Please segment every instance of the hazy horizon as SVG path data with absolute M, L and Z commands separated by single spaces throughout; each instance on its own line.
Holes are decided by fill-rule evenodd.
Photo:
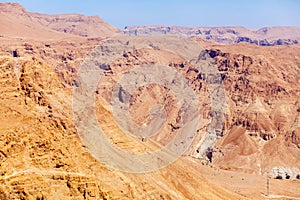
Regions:
M 19 3 L 25 7 L 27 11 L 51 14 L 59 14 L 74 13 L 92 16 L 97 15 L 107 22 L 121 29 L 127 26 L 144 26 L 153 25 L 176 26 L 183 26 L 190 27 L 194 26 L 201 27 L 240 26 L 251 29 L 257 29 L 265 27 L 282 26 L 293 26 L 300 27 L 300 1 L 294 0 L 278 1 L 280 0 L 258 0 L 242 2 L 236 0 L 226 1 L 199 1 L 193 0 L 183 1 L 177 0 L 169 1 L 171 0 L 159 1 L 155 0 L 151 1 L 136 1 L 132 0 L 122 1 L 121 0 L 101 1 L 92 0 L 82 1 L 76 0 L 71 2 L 67 1 L 61 1 L 55 0 L 51 1 L 29 0 L 31 1 L 21 0 L 14 1 Z M 13 2 L 11 1 L 0 1 L 3 2 Z

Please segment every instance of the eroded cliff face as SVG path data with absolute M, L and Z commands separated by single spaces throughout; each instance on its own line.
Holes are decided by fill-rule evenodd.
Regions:
M 294 167 L 299 168 L 297 160 L 299 159 L 299 142 L 297 134 L 299 127 L 299 56 L 299 46 L 293 46 L 293 51 L 288 47 L 279 47 L 275 49 L 267 48 L 254 48 L 240 54 L 242 51 L 241 46 L 237 45 L 227 53 L 221 52 L 225 50 L 212 50 L 210 54 L 215 58 L 219 70 L 223 72 L 224 83 L 228 96 L 228 115 L 226 121 L 225 136 L 219 141 L 217 149 L 215 152 L 215 164 L 223 167 L 242 170 L 247 170 L 262 173 L 269 170 L 273 166 L 289 167 L 291 169 Z
M 15 58 L 2 56 L 0 60 L 1 72 L 1 116 L 0 141 L 1 145 L 0 158 L 1 163 L 0 172 L 0 199 L 59 199 L 66 198 L 89 199 L 190 199 L 208 198 L 219 199 L 225 198 L 241 199 L 242 197 L 209 183 L 198 173 L 197 166 L 187 159 L 183 158 L 164 169 L 160 171 L 148 174 L 127 174 L 109 168 L 93 158 L 82 145 L 74 125 L 72 113 L 72 96 L 70 90 L 63 85 L 60 79 L 52 69 L 41 61 L 35 58 Z M 102 106 L 98 107 L 99 122 L 103 127 L 108 129 L 107 134 L 117 135 L 121 137 L 111 141 L 116 145 L 125 138 L 118 129 L 113 129 L 115 124 L 109 111 Z M 131 141 L 130 146 L 122 145 L 133 151 L 138 150 L 138 146 Z
M 151 198 L 217 198 L 214 194 L 227 198 L 240 198 L 221 189 L 207 183 L 189 161 L 183 158 L 159 172 L 147 175 L 130 175 L 109 169 L 93 158 L 82 146 L 81 140 L 78 138 L 71 113 L 71 92 L 62 83 L 60 78 L 51 68 L 39 60 L 21 57 L 15 58 L 4 56 L 1 60 L 2 87 L 1 108 L 2 121 L 1 132 L 1 198 L 62 198 L 68 196 L 74 198 L 126 198 L 130 199 Z M 255 164 L 261 162 L 261 171 L 271 168 L 275 175 L 279 171 L 284 174 L 297 166 L 298 151 L 297 128 L 293 129 L 298 111 L 294 109 L 298 104 L 293 104 L 293 98 L 297 98 L 297 89 L 295 84 L 280 85 L 289 95 L 287 100 L 276 90 L 267 94 L 254 92 L 262 90 L 268 85 L 255 83 L 262 80 L 250 79 L 244 83 L 251 86 L 241 83 L 238 90 L 235 86 L 236 82 L 228 78 L 236 67 L 233 61 L 243 57 L 241 53 L 229 52 L 216 56 L 217 63 L 223 59 L 229 60 L 228 74 L 225 74 L 224 82 L 227 92 L 235 94 L 228 97 L 228 109 L 227 124 L 223 132 L 224 136 L 220 140 L 212 155 L 213 165 L 228 169 L 258 173 L 260 168 Z M 208 125 L 210 108 L 209 101 L 207 87 L 198 72 L 194 71 L 192 66 L 176 55 L 155 50 L 143 50 L 124 55 L 112 65 L 106 78 L 108 82 L 113 78 L 110 74 L 117 74 L 119 68 L 125 72 L 132 68 L 131 63 L 149 63 L 157 62 L 173 67 L 186 76 L 192 86 L 198 90 L 199 100 L 203 102 L 201 112 L 207 119 Z M 132 100 L 131 113 L 136 122 L 140 123 L 147 119 L 147 109 L 153 103 L 164 103 L 171 120 L 176 116 L 176 109 L 172 106 L 175 100 L 162 87 L 151 85 L 138 91 Z M 101 93 L 109 90 L 102 90 L 99 84 L 98 109 L 98 119 L 108 136 L 114 144 L 130 152 L 141 152 L 147 141 L 142 142 L 126 138 L 113 122 L 113 118 L 108 99 L 110 95 Z M 291 82 L 298 80 L 289 74 L 293 71 L 293 62 L 288 62 L 284 72 L 285 76 L 291 77 L 286 81 Z M 166 130 L 168 134 L 176 132 L 176 121 L 170 121 Z M 171 138 L 161 136 L 154 139 L 162 144 L 172 138 L 171 134 Z M 255 55 L 247 55 L 248 68 L 252 57 L 252 63 L 255 67 L 256 60 Z M 234 95 L 245 95 L 249 93 L 248 98 L 237 101 Z M 186 182 L 190 184 L 180 187 L 174 180 Z M 189 155 L 196 156 L 198 150 L 192 148 Z M 252 94 L 244 89 L 253 87 Z M 239 76 L 231 76 L 237 79 L 245 74 L 241 72 Z M 146 104 L 138 100 L 148 100 Z M 256 65 L 263 71 L 261 65 Z M 199 131 L 199 136 L 205 132 Z M 273 72 L 267 67 L 268 72 Z M 149 149 L 153 148 L 150 143 Z M 224 65 L 215 66 L 219 68 Z M 264 99 L 269 100 L 268 104 Z M 162 182 L 163 186 L 157 182 Z
M 299 168 L 299 138 L 298 134 L 299 124 L 299 61 L 299 45 L 276 47 L 258 47 L 250 45 L 233 45 L 227 46 L 215 45 L 205 50 L 215 63 L 213 67 L 218 70 L 222 84 L 226 92 L 226 100 L 227 105 L 225 123 L 223 128 L 210 134 L 217 142 L 215 146 L 210 144 L 211 150 L 207 156 L 215 166 L 227 169 L 243 171 L 252 173 L 263 174 L 275 167 Z M 125 73 L 131 70 L 134 65 L 151 64 L 160 64 L 174 68 L 184 76 L 197 95 L 200 103 L 201 120 L 199 122 L 197 137 L 188 152 L 192 157 L 203 158 L 201 147 L 206 145 L 204 139 L 208 133 L 208 129 L 213 117 L 217 119 L 214 123 L 222 123 L 221 115 L 212 112 L 211 92 L 208 86 L 205 73 L 196 69 L 192 64 L 172 53 L 154 49 L 152 50 L 138 50 L 124 55 L 108 69 L 103 84 L 99 89 L 99 93 L 107 102 L 111 101 L 111 93 L 113 86 L 118 80 L 120 76 L 120 72 Z M 174 120 L 180 118 L 176 105 L 176 99 L 166 91 L 156 85 L 151 85 L 138 91 L 132 98 L 130 113 L 138 124 L 149 123 L 149 106 L 159 103 L 164 104 L 169 120 L 164 130 L 167 134 L 163 133 L 153 139 L 163 145 L 173 138 L 179 125 L 178 121 Z

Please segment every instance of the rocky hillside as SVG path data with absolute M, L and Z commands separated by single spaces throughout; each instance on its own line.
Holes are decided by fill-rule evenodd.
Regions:
M 216 42 L 225 44 L 229 44 L 245 42 L 262 46 L 271 46 L 289 44 L 298 44 L 300 40 L 300 28 L 296 27 L 268 27 L 262 28 L 258 30 L 252 30 L 242 27 L 190 27 L 168 26 L 128 26 L 122 31 L 127 35 L 156 35 L 160 34 L 165 35 L 175 35 L 191 37 L 195 37 Z
M 130 45 L 131 37 L 117 38 L 115 45 L 110 48 L 103 38 L 118 33 L 118 30 L 104 23 L 97 17 L 87 17 L 80 15 L 46 15 L 26 12 L 24 8 L 17 4 L 1 4 L 0 55 L 0 165 L 0 199 L 247 199 L 264 199 L 267 174 L 274 177 L 280 175 L 284 180 L 270 179 L 272 193 L 281 194 L 275 198 L 284 199 L 291 197 L 300 198 L 299 189 L 300 182 L 296 180 L 299 173 L 300 147 L 300 92 L 299 87 L 300 45 L 261 46 L 244 43 L 234 44 L 239 34 L 254 40 L 262 40 L 268 35 L 268 41 L 287 40 L 298 40 L 294 34 L 298 29 L 290 28 L 291 32 L 285 32 L 287 28 L 268 28 L 264 31 L 250 31 L 243 28 L 207 28 L 199 29 L 199 37 L 194 37 L 192 32 L 193 44 L 202 49 L 197 59 L 208 59 L 213 62 L 201 71 L 195 65 L 194 60 L 185 59 L 177 49 L 185 48 L 183 39 L 173 51 L 164 48 L 175 44 L 167 42 L 167 36 L 158 37 L 159 46 L 148 42 L 147 47 L 139 49 L 137 45 L 129 51 L 120 51 L 121 45 Z M 141 139 L 127 136 L 114 119 L 111 100 L 114 86 L 120 77 L 139 65 L 149 65 L 150 72 L 154 64 L 165 66 L 181 74 L 195 93 L 198 101 L 201 119 L 195 133 L 196 137 L 189 149 L 175 162 L 156 172 L 136 174 L 123 172 L 109 168 L 90 154 L 88 147 L 83 143 L 76 128 L 72 108 L 73 87 L 78 87 L 77 77 L 79 69 L 85 59 L 96 46 L 98 50 L 98 56 L 108 55 L 116 51 L 121 52 L 112 63 L 96 63 L 105 75 L 94 92 L 95 105 L 86 109 L 90 113 L 95 110 L 98 122 L 110 143 L 133 154 L 150 153 L 164 146 L 175 137 L 180 127 L 181 112 L 178 107 L 174 93 L 167 88 L 157 84 L 151 84 L 138 88 L 130 98 L 128 111 L 133 122 L 143 126 L 148 125 L 151 120 L 150 109 L 153 105 L 162 104 L 166 112 L 167 119 L 165 125 L 160 133 L 150 138 Z M 213 109 L 211 93 L 208 83 L 214 83 L 224 88 L 226 93 L 226 113 L 223 126 L 221 115 Z M 223 127 L 209 134 L 210 124 Z M 216 140 L 213 145 L 203 140 L 213 135 Z M 210 78 L 210 69 L 217 72 L 219 79 Z M 210 146 L 203 158 L 200 146 Z M 226 45 L 213 42 L 218 38 L 225 43 L 231 43 Z M 203 40 L 204 35 L 211 35 L 211 41 Z M 143 42 L 149 41 L 152 37 L 141 37 Z M 89 119 L 91 115 L 87 114 L 82 119 Z M 162 29 L 158 27 L 157 32 L 161 33 Z
M 223 73 L 224 78 L 223 83 L 226 89 L 228 97 L 228 110 L 225 131 L 224 129 L 225 136 L 220 139 L 214 153 L 215 157 L 214 163 L 228 169 L 244 170 L 257 173 L 264 173 L 274 167 L 290 168 L 282 174 L 288 174 L 295 179 L 299 172 L 300 166 L 298 161 L 300 158 L 300 137 L 299 132 L 300 122 L 299 101 L 300 93 L 299 70 L 300 62 L 299 57 L 300 49 L 299 45 L 271 47 L 258 47 L 250 45 L 234 45 L 230 46 L 216 46 L 208 52 L 214 58 L 219 71 Z
M 130 174 L 110 169 L 106 166 L 92 157 L 80 140 L 74 124 L 72 110 L 72 89 L 78 68 L 83 60 L 94 47 L 101 42 L 101 38 L 88 38 L 67 33 L 62 33 L 44 26 L 43 18 L 39 25 L 33 15 L 42 16 L 38 14 L 26 13 L 24 9 L 16 4 L 2 4 L 1 20 L 5 22 L 1 33 L 0 68 L 0 83 L 1 87 L 0 104 L 0 116 L 3 120 L 0 124 L 0 199 L 140 199 L 220 199 L 224 198 L 237 199 L 244 199 L 244 197 L 208 182 L 197 170 L 198 166 L 194 162 L 184 158 L 162 170 L 154 173 L 144 174 Z M 118 141 L 125 139 L 122 133 L 117 129 L 110 112 L 99 105 L 98 109 L 99 120 L 108 134 L 122 136 L 113 141 L 115 145 L 122 144 Z M 139 150 L 139 146 L 124 146 L 134 152 Z M 7 25 L 15 21 L 19 22 L 12 26 Z M 140 140 L 131 143 L 142 145 Z M 185 170 L 189 167 L 189 173 Z
M 200 105 L 201 118 L 197 132 L 197 136 L 188 154 L 197 158 L 204 158 L 200 147 L 207 146 L 211 147 L 211 151 L 206 155 L 213 165 L 226 169 L 259 174 L 265 174 L 275 168 L 290 169 L 285 171 L 295 180 L 300 168 L 299 162 L 300 156 L 300 138 L 299 131 L 300 123 L 299 102 L 300 92 L 299 88 L 300 82 L 299 70 L 300 62 L 299 56 L 300 50 L 300 45 L 287 46 L 267 47 L 254 46 L 249 44 L 235 44 L 233 45 L 208 45 L 204 49 L 215 64 L 214 68 L 218 71 L 224 88 L 226 92 L 226 114 L 225 125 L 212 133 L 208 133 L 210 123 L 214 123 L 216 128 L 222 122 L 220 113 L 214 113 L 213 106 L 211 101 L 206 72 L 197 70 L 195 66 L 173 52 L 165 52 L 159 48 L 139 50 L 126 54 L 110 67 L 99 90 L 100 96 L 105 98 L 107 102 L 111 102 L 113 86 L 120 75 L 132 69 L 134 65 L 153 64 L 158 64 L 171 67 L 177 70 L 187 79 L 199 99 Z M 177 120 L 182 117 L 176 106 L 174 96 L 154 85 L 139 89 L 139 94 L 132 96 L 130 114 L 139 125 L 149 121 L 149 106 L 163 103 L 170 119 L 165 123 L 169 125 L 161 133 L 152 139 L 163 145 L 167 144 L 177 134 L 177 130 L 180 126 Z M 212 145 L 204 140 L 205 137 L 214 137 L 218 139 L 216 144 Z M 161 40 L 160 44 L 167 47 L 167 41 Z M 108 52 L 112 51 L 106 46 L 100 47 Z M 199 40 L 199 46 L 204 42 Z M 211 118 L 217 118 L 215 122 Z M 184 40 L 181 45 L 185 45 Z
M 245 199 L 243 197 L 216 186 L 205 180 L 197 170 L 197 165 L 187 159 L 183 158 L 177 162 L 158 172 L 146 174 L 129 174 L 110 169 L 93 158 L 82 144 L 74 125 L 72 114 L 72 96 L 70 90 L 64 87 L 56 73 L 42 61 L 34 58 L 15 58 L 1 55 L 0 62 L 1 69 L 0 74 L 1 95 L 0 102 L 0 116 L 3 120 L 0 125 L 0 199 L 122 199 L 222 199 L 226 198 L 235 199 Z M 99 107 L 100 123 L 105 127 L 108 134 L 122 135 L 115 127 L 111 114 L 103 108 Z M 139 147 L 133 146 L 128 147 L 133 151 Z M 119 137 L 119 141 L 125 138 Z

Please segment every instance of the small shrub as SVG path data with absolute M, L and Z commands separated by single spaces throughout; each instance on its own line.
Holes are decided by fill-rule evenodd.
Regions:
M 300 179 L 300 175 L 299 173 L 296 177 L 296 179 Z
M 285 178 L 287 179 L 290 179 L 290 175 L 288 174 L 287 173 Z
M 280 175 L 278 175 L 274 178 L 277 179 L 282 179 L 282 176 Z

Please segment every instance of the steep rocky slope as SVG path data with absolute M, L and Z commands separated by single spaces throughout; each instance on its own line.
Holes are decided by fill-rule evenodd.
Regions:
M 202 39 L 215 41 L 219 43 L 229 44 L 245 42 L 262 46 L 271 46 L 287 44 L 298 44 L 300 40 L 300 28 L 296 27 L 268 27 L 262 28 L 258 30 L 252 30 L 242 27 L 194 27 L 162 26 L 156 25 L 158 26 L 128 26 L 122 31 L 127 35 L 174 35 L 191 37 L 194 36 Z
M 0 127 L 0 199 L 194 199 L 220 199 L 224 198 L 243 199 L 243 197 L 208 182 L 198 173 L 197 166 L 191 167 L 192 162 L 182 158 L 175 163 L 160 171 L 148 174 L 129 174 L 108 168 L 89 154 L 79 138 L 73 121 L 72 108 L 72 90 L 77 71 L 82 61 L 93 48 L 100 43 L 101 39 L 111 32 L 104 29 L 105 33 L 101 32 L 96 28 L 87 32 L 89 36 L 96 36 L 101 38 L 88 38 L 59 32 L 69 32 L 80 35 L 75 29 L 65 31 L 60 28 L 65 21 L 70 19 L 78 24 L 98 23 L 99 18 L 86 18 L 78 15 L 66 16 L 49 16 L 25 12 L 18 4 L 1 4 L 1 17 L 3 28 L 1 34 L 1 56 L 0 60 L 1 88 L 0 113 L 2 120 Z M 108 134 L 120 135 L 119 140 L 126 139 L 118 129 L 112 129 L 115 125 L 110 112 L 99 105 L 99 123 L 106 127 Z M 52 23 L 51 28 L 45 26 L 45 22 L 49 19 L 53 20 L 58 17 L 64 22 Z M 139 146 L 126 146 L 134 152 L 139 150 Z M 13 27 L 7 25 L 13 22 L 17 22 Z M 96 31 L 99 35 L 93 35 Z M 188 165 L 190 170 L 186 172 Z
M 48 66 L 36 59 L 32 59 L 25 52 L 24 57 L 14 58 L 10 55 L 1 57 L 2 78 L 1 113 L 3 120 L 1 126 L 1 175 L 0 184 L 2 199 L 11 198 L 24 199 L 39 198 L 60 199 L 64 198 L 93 199 L 101 198 L 114 199 L 118 198 L 127 199 L 206 199 L 243 198 L 209 183 L 204 179 L 199 171 L 200 161 L 197 165 L 190 159 L 183 157 L 173 164 L 155 173 L 136 175 L 123 173 L 109 169 L 93 158 L 82 145 L 74 127 L 71 109 L 71 91 L 63 85 L 59 76 Z M 285 145 L 268 143 L 272 150 L 264 151 L 271 154 L 264 157 L 259 157 L 265 155 L 246 156 L 252 154 L 253 146 L 248 150 L 249 143 L 255 147 L 258 145 L 244 134 L 252 130 L 248 127 L 235 129 L 235 123 L 243 118 L 234 105 L 231 109 L 228 119 L 238 116 L 227 128 L 222 139 L 221 152 L 226 156 L 218 157 L 219 152 L 213 152 L 213 164 L 225 169 L 236 170 L 238 165 L 240 171 L 257 172 L 257 168 L 250 166 L 261 158 L 267 162 L 272 161 L 274 154 L 280 155 L 277 146 L 283 149 L 285 154 L 288 149 Z M 187 69 L 190 65 L 176 55 L 155 50 L 142 50 L 125 55 L 111 66 L 113 71 L 121 67 L 125 71 L 131 68 L 131 63 L 151 63 L 156 62 L 180 69 L 184 66 L 181 73 L 185 74 Z M 145 142 L 137 141 L 124 137 L 114 122 L 109 106 L 102 97 L 110 97 L 100 92 L 101 86 L 100 84 L 97 107 L 99 122 L 113 143 L 121 148 L 133 152 L 140 152 L 140 147 L 145 148 Z M 164 91 L 151 87 L 141 91 L 140 98 L 149 101 L 147 107 L 165 95 Z M 241 52 L 238 47 L 220 46 L 214 46 L 210 53 L 214 57 L 213 52 L 221 58 L 223 50 L 230 59 L 236 60 L 237 52 Z M 132 109 L 133 117 L 138 121 L 147 118 L 143 109 L 138 97 Z M 232 150 L 239 153 L 237 157 L 227 148 L 227 144 L 243 151 L 241 155 L 239 150 Z M 297 157 L 299 151 L 291 143 L 292 139 L 286 141 L 282 138 L 283 143 L 291 145 Z M 292 159 L 286 161 L 285 166 L 297 166 Z M 249 160 L 246 164 L 238 159 L 242 156 Z M 275 162 L 264 166 L 280 166 L 275 158 Z M 228 90 L 232 84 L 228 81 L 225 85 Z M 189 74 L 187 78 L 197 77 L 197 74 Z M 170 111 L 174 110 L 167 100 L 167 105 Z M 264 135 L 254 136 L 263 141 Z M 256 103 L 254 111 L 262 108 Z M 205 94 L 205 86 L 203 82 L 202 94 Z M 240 101 L 240 106 L 245 107 L 244 101 Z M 211 109 L 203 107 L 203 113 Z M 167 128 L 172 131 L 172 125 Z M 222 51 L 215 50 L 223 47 Z M 283 133 L 274 131 L 278 135 Z M 196 153 L 196 148 L 191 151 Z M 294 98 L 292 92 L 290 97 Z M 293 71 L 286 71 L 287 74 Z
M 291 47 L 286 46 L 276 47 L 246 47 L 243 45 L 235 45 L 233 46 L 219 46 L 210 51 L 210 55 L 215 58 L 218 69 L 224 73 L 224 82 L 228 96 L 228 115 L 226 124 L 227 134 L 219 143 L 221 152 L 216 153 L 217 157 L 215 161 L 217 165 L 228 165 L 234 168 L 240 168 L 258 171 L 263 173 L 269 170 L 273 167 L 287 167 L 291 169 L 296 168 L 294 172 L 285 172 L 290 174 L 295 177 L 299 171 L 299 158 L 300 154 L 299 149 L 299 99 L 300 95 L 299 84 L 299 69 L 300 63 L 299 56 L 300 50 L 298 45 Z
M 1 144 L 0 159 L 1 163 L 0 172 L 0 199 L 111 199 L 216 199 L 228 198 L 233 199 L 243 199 L 242 197 L 213 185 L 207 182 L 189 162 L 191 162 L 183 158 L 175 163 L 160 171 L 148 174 L 128 174 L 109 169 L 91 157 L 82 145 L 75 130 L 71 109 L 71 94 L 62 84 L 60 80 L 50 67 L 36 59 L 14 58 L 3 56 L 0 61 L 1 69 L 1 119 L 0 138 Z M 103 126 L 110 127 L 114 124 L 108 112 L 100 108 L 99 114 L 105 114 L 105 118 L 99 118 Z M 133 151 L 136 146 L 130 146 Z M 113 134 L 118 134 L 116 129 Z
M 221 168 L 259 174 L 266 174 L 278 168 L 282 169 L 280 174 L 289 174 L 291 178 L 295 179 L 299 172 L 300 166 L 298 160 L 300 159 L 299 142 L 299 100 L 300 94 L 299 85 L 299 61 L 300 45 L 271 47 L 260 47 L 247 44 L 225 45 L 208 45 L 204 42 L 207 54 L 214 60 L 216 68 L 220 74 L 227 98 L 223 100 L 227 102 L 225 126 L 213 134 L 220 138 L 208 156 L 214 165 Z M 178 55 L 160 50 L 143 49 L 126 54 L 111 66 L 102 82 L 103 86 L 99 88 L 99 93 L 109 103 L 111 99 L 113 87 L 120 75 L 131 70 L 134 65 L 152 64 L 156 63 L 174 68 L 184 75 L 199 98 L 201 117 L 196 138 L 188 154 L 197 158 L 203 158 L 200 147 L 207 145 L 203 139 L 207 133 L 209 125 L 213 117 L 211 100 L 209 88 L 206 82 L 205 72 L 196 70 L 195 66 L 188 62 Z M 163 133 L 152 139 L 164 145 L 176 135 L 176 127 L 180 127 L 176 119 L 181 118 L 177 109 L 174 97 L 155 85 L 151 85 L 146 88 L 141 88 L 138 95 L 132 97 L 132 106 L 130 111 L 135 122 L 141 124 L 149 122 L 149 114 L 147 110 L 153 105 L 163 103 L 170 119 L 166 122 L 167 126 L 164 130 L 167 134 Z M 217 123 L 222 123 L 222 120 L 217 120 Z M 273 173 L 274 178 L 279 174 Z
M 100 42 L 102 38 L 84 38 L 80 37 L 73 38 L 72 36 L 67 40 L 63 41 L 59 39 L 38 41 L 27 39 L 22 40 L 10 38 L 0 38 L 1 48 L 0 55 L 12 56 L 16 58 L 21 57 L 35 57 L 46 62 L 59 76 L 62 82 L 67 86 L 71 87 L 76 77 L 76 73 L 81 63 L 91 50 L 97 46 Z

